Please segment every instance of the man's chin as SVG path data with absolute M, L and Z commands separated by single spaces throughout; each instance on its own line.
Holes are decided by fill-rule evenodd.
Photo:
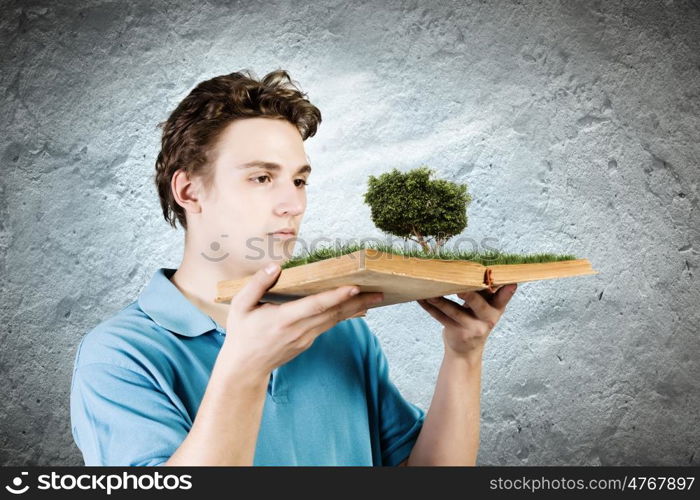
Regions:
M 297 237 L 287 238 L 278 238 L 273 235 L 267 235 L 271 237 L 272 244 L 268 247 L 269 251 L 267 256 L 269 261 L 281 264 L 291 259 L 297 242 Z
M 283 245 L 287 245 L 293 247 L 296 243 L 299 238 L 295 235 L 289 236 L 269 235 L 268 236 L 273 243 L 278 246 Z

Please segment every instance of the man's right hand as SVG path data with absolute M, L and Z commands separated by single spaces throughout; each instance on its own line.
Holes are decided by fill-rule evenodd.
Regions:
M 277 264 L 271 275 L 261 267 L 232 299 L 226 323 L 226 336 L 220 354 L 226 357 L 225 365 L 241 370 L 246 373 L 267 376 L 277 367 L 289 361 L 311 346 L 316 338 L 339 322 L 355 315 L 383 299 L 383 292 L 373 292 L 350 294 L 351 290 L 360 290 L 355 286 L 344 286 L 281 304 L 264 303 L 260 305 L 260 300 L 276 280 L 281 268 Z

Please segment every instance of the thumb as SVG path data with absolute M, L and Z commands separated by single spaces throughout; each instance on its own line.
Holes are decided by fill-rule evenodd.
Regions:
M 273 287 L 278 277 L 281 267 L 275 263 L 268 263 L 265 267 L 258 270 L 235 295 L 231 302 L 231 305 L 246 311 L 250 310 L 257 305 L 260 300 L 265 294 L 269 288 Z
M 506 306 L 512 297 L 515 292 L 517 288 L 517 283 L 505 285 L 500 287 L 492 301 L 491 305 L 496 308 L 500 310 L 504 310 Z

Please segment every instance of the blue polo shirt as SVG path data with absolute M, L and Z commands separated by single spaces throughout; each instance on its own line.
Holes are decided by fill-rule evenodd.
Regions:
M 149 466 L 162 464 L 177 450 L 191 428 L 225 336 L 224 328 L 193 305 L 169 279 L 177 269 L 159 268 L 136 300 L 88 332 L 79 343 L 74 363 L 70 397 L 71 428 L 74 440 L 83 455 L 85 465 L 120 466 Z M 389 377 L 389 368 L 378 339 L 362 317 L 340 322 L 316 338 L 311 347 L 272 372 L 267 390 L 253 465 L 282 465 L 395 466 L 408 457 L 423 424 L 425 411 L 404 399 Z

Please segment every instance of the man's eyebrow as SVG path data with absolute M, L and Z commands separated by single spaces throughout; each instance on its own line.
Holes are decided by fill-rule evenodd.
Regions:
M 281 165 L 273 162 L 262 161 L 258 160 L 254 160 L 237 166 L 236 168 L 240 169 L 244 169 L 256 167 L 260 167 L 270 169 L 268 170 L 278 171 L 282 169 Z M 297 173 L 311 172 L 311 166 L 307 164 L 302 166 L 298 169 Z

